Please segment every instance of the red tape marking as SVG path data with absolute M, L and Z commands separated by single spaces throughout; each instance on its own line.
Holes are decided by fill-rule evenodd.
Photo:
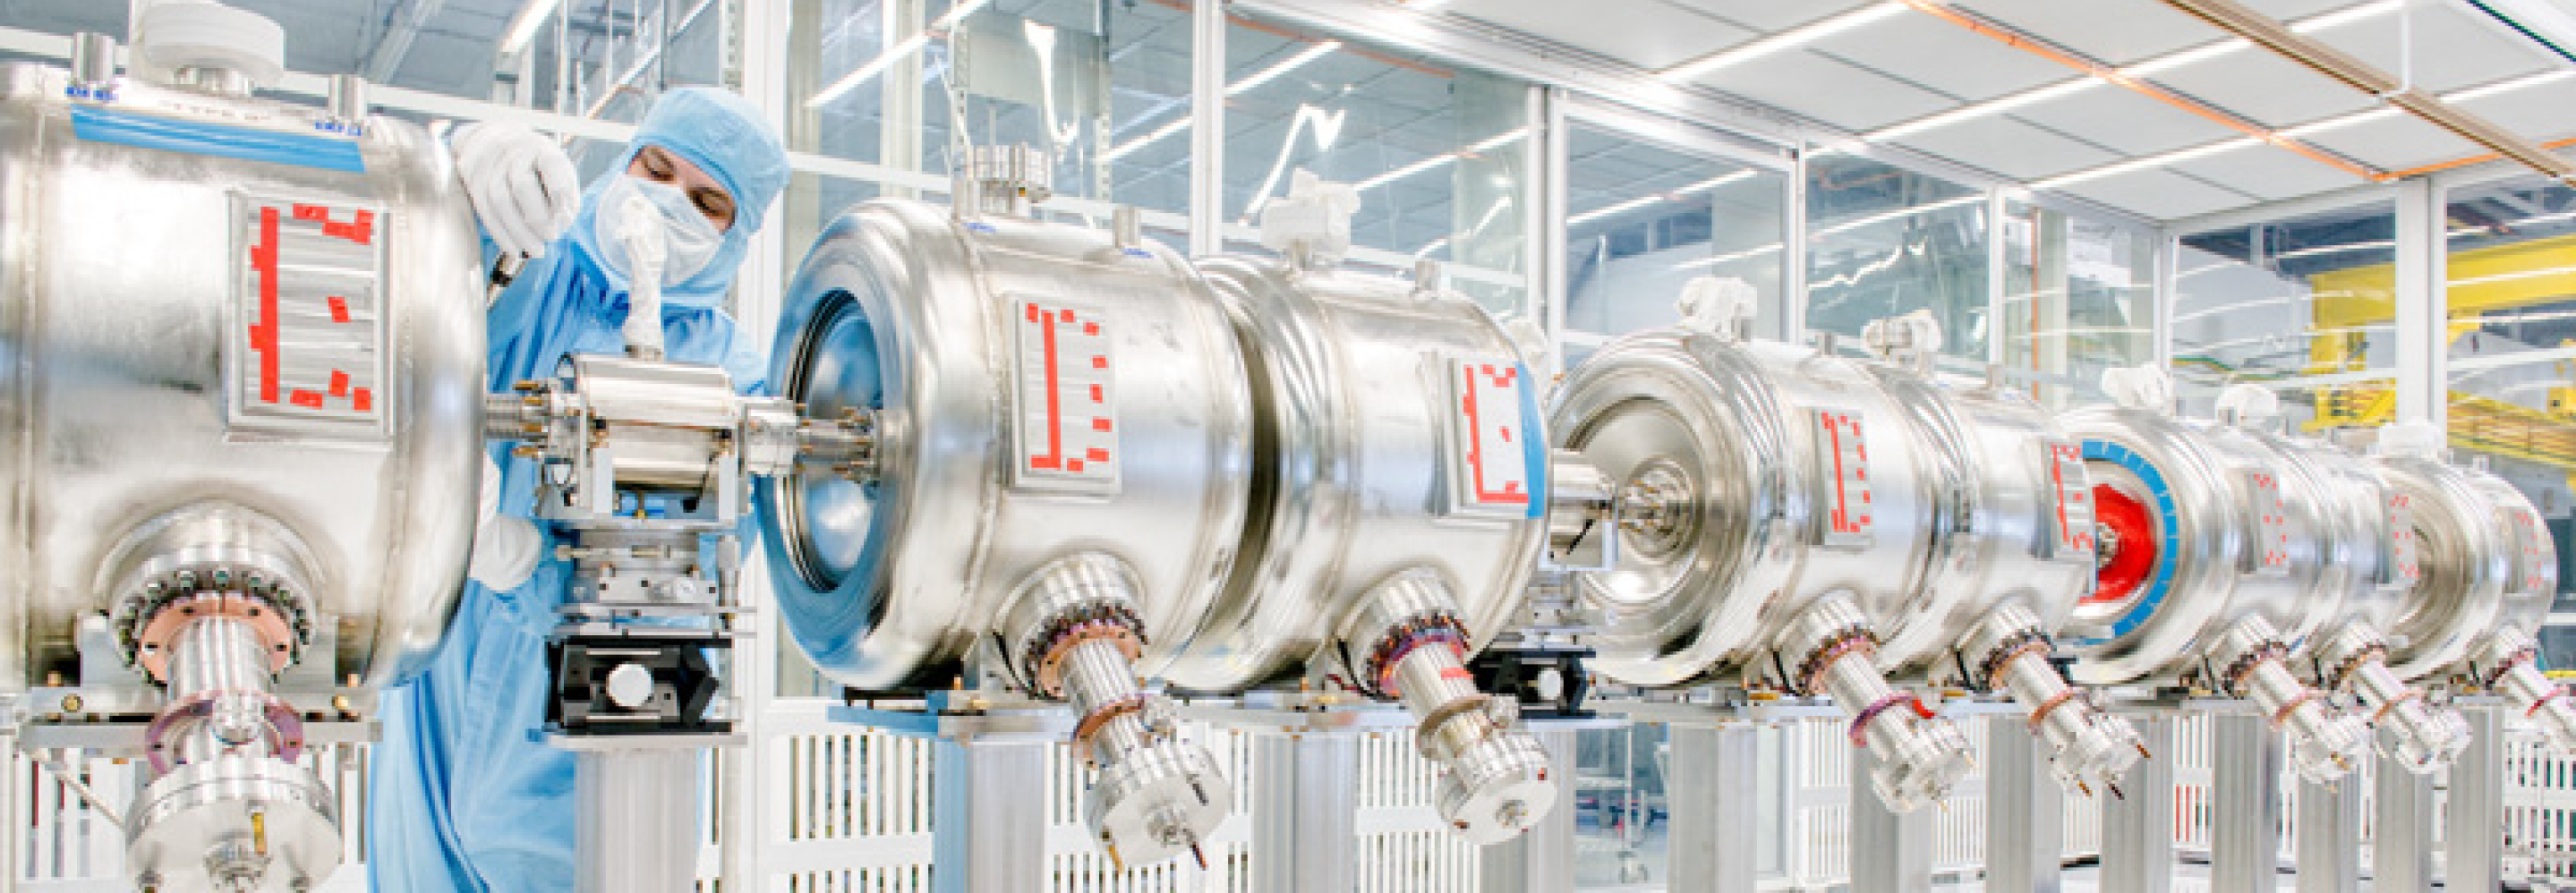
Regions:
M 348 307 L 346 298 L 339 296 L 331 296 L 326 300 L 332 316 L 333 322 L 343 324 L 350 323 L 352 319 Z
M 351 396 L 354 411 L 363 412 L 372 412 L 372 394 L 370 389 L 364 388 L 357 388 Z
M 1105 418 L 1095 418 L 1093 421 L 1093 429 L 1098 432 L 1108 432 L 1112 430 L 1112 424 L 1110 420 Z
M 280 358 L 277 343 L 279 285 L 278 251 L 281 216 L 276 207 L 262 207 L 260 214 L 260 237 L 251 250 L 251 263 L 257 274 L 259 293 L 259 321 L 251 326 L 249 335 L 251 348 L 261 355 L 259 377 L 260 401 L 273 404 L 279 401 Z M 300 217 L 304 206 L 298 205 L 297 212 Z
M 346 372 L 339 370 L 333 370 L 330 377 L 329 394 L 335 397 L 347 397 L 349 392 L 350 378 Z
M 314 391 L 299 389 L 293 392 L 290 399 L 291 404 L 301 407 L 317 409 L 321 408 L 323 401 L 323 395 Z

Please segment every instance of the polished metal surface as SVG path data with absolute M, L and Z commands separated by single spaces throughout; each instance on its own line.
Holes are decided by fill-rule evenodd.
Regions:
M 333 793 L 302 767 L 270 757 L 236 754 L 181 767 L 145 785 L 127 816 L 127 871 L 138 889 L 152 893 L 213 890 L 219 893 L 300 893 L 320 884 L 339 864 L 341 845 Z
M 576 827 L 577 884 L 579 893 L 622 893 L 689 890 L 695 885 L 701 844 L 700 770 L 704 754 L 692 748 L 589 750 L 576 755 L 574 809 L 581 818 Z
M 1969 768 L 1963 737 L 1924 711 L 1893 707 L 1902 696 L 1888 679 L 1996 690 L 2013 696 L 2032 712 L 2062 781 L 2075 789 L 2108 786 L 2141 751 L 2126 723 L 2097 709 L 2050 664 L 2050 636 L 2091 588 L 2094 554 L 2090 486 L 2074 444 L 2037 405 L 2010 391 L 1936 384 L 1904 348 L 1935 334 L 1917 326 L 1875 362 L 1683 326 L 1623 338 L 1600 350 L 1564 383 L 1554 415 L 1560 444 L 1594 464 L 1620 493 L 1619 544 L 1609 571 L 1576 575 L 1582 604 L 1608 618 L 1593 643 L 1602 674 L 1633 685 L 1676 685 L 1709 678 L 1833 696 L 1859 724 L 1852 734 L 1885 757 L 1880 790 L 1903 808 L 1937 799 Z M 1809 690 L 1811 680 L 1839 690 Z
M 811 419 L 832 419 L 854 409 L 874 417 L 875 475 L 868 484 L 811 467 L 756 489 L 787 629 L 818 666 L 842 684 L 871 690 L 947 684 L 951 672 L 1003 618 L 1026 580 L 1059 557 L 1086 552 L 1112 556 L 1132 571 L 1149 677 L 1213 602 L 1237 553 L 1251 467 L 1251 407 L 1244 364 L 1218 303 L 1184 260 L 1152 244 L 1122 248 L 1103 232 L 1001 217 L 958 220 L 936 206 L 888 199 L 864 204 L 829 225 L 789 286 L 771 381 Z
M 2 518 L 0 689 L 17 690 L 59 672 L 87 687 L 143 688 L 141 671 L 108 679 L 77 676 L 76 622 L 123 599 L 109 556 L 159 517 L 218 502 L 271 519 L 307 550 L 304 585 L 328 651 L 303 656 L 320 691 L 352 678 L 374 687 L 417 670 L 443 634 L 462 575 L 474 521 L 483 339 L 474 275 L 478 239 L 445 151 L 418 126 L 372 117 L 352 136 L 305 107 L 120 80 L 108 100 L 71 98 L 72 76 L 60 70 L 13 64 L 0 74 L 0 250 L 0 340 L 12 357 L 0 395 L 9 448 L 0 450 L 0 473 L 15 483 L 18 509 Z M 364 172 L 223 157 L 101 137 L 100 121 L 204 124 L 349 146 Z M 278 295 L 275 315 L 262 315 L 263 285 Z M 345 310 L 337 322 L 325 294 Z
M 1199 261 L 1226 306 L 1252 371 L 1258 443 L 1244 544 L 1222 599 L 1162 673 L 1181 689 L 1231 692 L 1301 672 L 1337 641 L 1354 649 L 1349 625 L 1367 593 L 1395 574 L 1422 569 L 1438 575 L 1477 648 L 1508 626 L 1547 541 L 1548 452 L 1534 387 L 1518 347 L 1482 307 L 1460 294 L 1364 273 L 1228 257 Z M 1483 500 L 1468 472 L 1492 474 Z M 1478 396 L 1511 398 L 1509 406 L 1476 405 Z M 1471 468 L 1469 456 L 1481 445 L 1493 454 Z

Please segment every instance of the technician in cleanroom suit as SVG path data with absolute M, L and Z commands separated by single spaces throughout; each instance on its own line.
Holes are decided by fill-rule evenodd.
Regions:
M 546 185 L 560 155 L 549 140 L 507 125 L 476 125 L 451 137 L 468 191 L 497 250 L 534 255 L 488 311 L 488 384 L 498 392 L 521 380 L 548 377 L 566 353 L 623 354 L 632 272 L 643 266 L 626 249 L 638 227 L 658 227 L 664 246 L 661 326 L 667 360 L 723 366 L 746 392 L 763 385 L 765 339 L 742 332 L 720 307 L 758 225 L 788 176 L 782 144 L 742 98 L 716 89 L 684 88 L 668 92 L 653 106 L 618 166 L 580 194 L 577 214 Z M 571 890 L 574 886 L 574 757 L 537 740 L 549 691 L 544 640 L 568 587 L 568 570 L 529 519 L 533 508 L 534 465 L 497 448 L 498 487 L 487 465 L 483 499 L 488 517 L 478 535 L 471 576 L 444 644 L 426 672 L 383 698 L 385 733 L 374 758 L 367 862 L 374 888 L 389 893 Z

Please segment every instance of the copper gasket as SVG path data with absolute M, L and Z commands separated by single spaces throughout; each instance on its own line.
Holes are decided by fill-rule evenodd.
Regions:
M 2084 690 L 2070 686 L 2061 690 L 2047 699 L 2029 714 L 2026 721 L 2030 731 L 2035 734 L 2039 733 L 2047 716 L 2056 709 L 2070 702 L 2088 700 Z
M 1049 640 L 1048 646 L 1035 662 L 1032 671 L 1037 688 L 1048 697 L 1062 697 L 1062 664 L 1078 644 L 1090 641 L 1109 641 L 1116 644 L 1131 664 L 1140 658 L 1143 643 L 1132 627 L 1115 620 L 1095 620 L 1074 624 L 1059 632 Z
M 1096 765 L 1092 747 L 1092 737 L 1111 721 L 1119 717 L 1142 712 L 1147 706 L 1152 696 L 1140 692 L 1116 699 L 1100 706 L 1080 719 L 1070 739 L 1076 753 L 1088 764 Z
M 2035 632 L 2030 632 L 2019 638 L 2018 643 L 1994 650 L 1985 663 L 1986 686 L 1988 691 L 1999 691 L 2005 688 L 2004 675 L 2013 663 L 2026 654 L 2036 653 L 2044 660 L 2053 649 L 2053 645 L 2043 636 Z
M 264 599 L 242 594 L 209 592 L 170 601 L 146 620 L 134 644 L 138 661 L 153 680 L 167 682 L 167 665 L 171 647 L 181 630 L 195 622 L 208 619 L 231 619 L 250 625 L 270 654 L 270 672 L 281 672 L 293 661 L 296 638 L 287 616 Z
M 1820 677 L 1842 658 L 1855 654 L 1867 655 L 1874 654 L 1877 646 L 1876 640 L 1865 632 L 1855 629 L 1846 631 L 1830 644 L 1816 650 L 1801 662 L 1797 680 L 1799 692 L 1810 695 L 1817 694 L 1815 680 Z
M 2300 707 L 2309 703 L 2319 697 L 2319 692 L 2313 688 L 2303 689 L 2300 695 L 2293 699 L 2276 711 L 2270 718 L 2270 725 L 2276 729 L 2285 724 L 2290 714 Z
M 2382 722 L 2390 712 L 2399 705 L 2409 701 L 2422 701 L 2425 697 L 2421 690 L 2409 688 L 2399 696 L 2384 703 L 2374 712 L 2371 723 L 2375 726 Z
M 1448 645 L 1463 663 L 1469 638 L 1463 623 L 1444 613 L 1407 621 L 1398 625 L 1373 645 L 1368 660 L 1367 676 L 1381 695 L 1387 697 L 1399 696 L 1394 680 L 1398 664 L 1416 649 L 1435 643 Z
M 1924 707 L 1916 696 L 1907 692 L 1897 691 L 1883 696 L 1858 713 L 1849 725 L 1848 734 L 1855 747 L 1866 747 L 1866 727 L 1885 711 L 1900 704 L 1912 703 L 1919 718 L 1928 718 L 1932 715 L 1928 708 Z

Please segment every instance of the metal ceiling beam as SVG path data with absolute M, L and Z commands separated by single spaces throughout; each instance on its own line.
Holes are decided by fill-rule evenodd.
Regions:
M 2554 178 L 2576 183 L 2576 166 L 2544 146 L 2451 105 L 2328 44 L 2291 31 L 2285 24 L 2232 0 L 2162 0 L 2167 5 L 2253 43 L 2325 77 L 2400 108 L 2433 125 Z
M 400 68 L 420 33 L 444 6 L 445 0 L 413 0 L 407 8 L 395 13 L 384 36 L 368 54 L 363 64 L 362 75 L 366 81 L 379 84 L 388 83 Z

